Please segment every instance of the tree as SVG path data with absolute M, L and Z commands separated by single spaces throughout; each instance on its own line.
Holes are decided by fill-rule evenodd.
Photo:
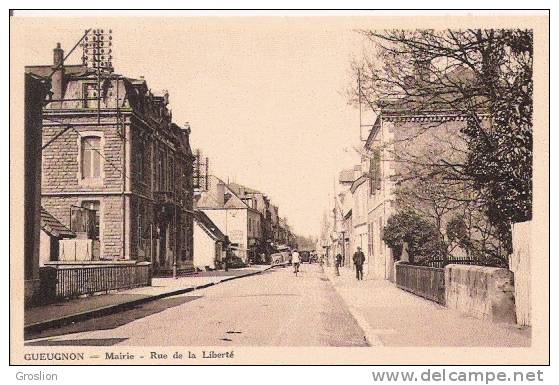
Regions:
M 402 253 L 404 243 L 407 243 L 407 249 L 411 263 L 415 263 L 434 258 L 444 258 L 445 254 L 445 248 L 444 243 L 435 225 L 420 214 L 412 210 L 405 210 L 397 213 L 389 218 L 384 230 L 383 239 L 388 246 L 392 249 L 396 257 L 399 259 Z
M 501 243 L 510 246 L 510 223 L 531 219 L 532 212 L 532 138 L 533 82 L 532 77 L 533 43 L 532 30 L 467 29 L 463 30 L 417 30 L 361 31 L 373 44 L 374 53 L 352 64 L 361 86 L 351 90 L 350 99 L 355 102 L 359 99 L 366 102 L 374 110 L 402 110 L 424 114 L 433 114 L 449 112 L 462 116 L 468 123 L 461 129 L 459 141 L 446 143 L 448 149 L 462 155 L 450 160 L 444 156 L 432 156 L 426 152 L 420 154 L 406 153 L 406 143 L 415 140 L 422 135 L 431 133 L 440 123 L 434 122 L 400 140 L 397 156 L 409 165 L 407 174 L 399 175 L 399 183 L 417 180 L 421 188 L 435 181 L 439 188 L 432 188 L 423 197 L 447 200 L 436 202 L 443 206 L 454 200 L 471 209 L 470 203 L 485 214 Z M 444 186 L 463 186 L 468 194 L 446 194 L 443 198 Z M 407 190 L 413 192 L 416 185 Z
M 307 237 L 299 235 L 296 235 L 296 240 L 297 248 L 300 250 L 308 250 L 308 251 L 312 250 L 316 248 L 317 239 L 316 239 L 312 237 Z

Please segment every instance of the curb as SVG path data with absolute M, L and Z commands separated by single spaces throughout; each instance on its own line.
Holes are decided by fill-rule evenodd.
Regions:
M 33 323 L 24 326 L 24 339 L 31 334 L 48 329 L 64 326 L 71 323 L 85 320 L 124 311 L 142 304 L 177 295 L 184 294 L 189 292 L 206 288 L 225 282 L 241 278 L 257 275 L 273 268 L 273 265 L 262 270 L 242 275 L 225 278 L 219 281 L 206 283 L 201 285 L 183 288 L 146 297 L 130 301 L 85 311 L 58 318 Z
M 351 305 L 347 302 L 337 286 L 333 283 L 332 278 L 336 277 L 335 275 L 332 277 L 333 274 L 329 273 L 325 271 L 324 274 L 328 277 L 329 281 L 334 289 L 338 295 L 346 305 L 349 312 L 363 332 L 365 336 L 366 341 L 370 347 L 374 347 L 385 346 L 378 335 L 379 334 L 374 333 L 366 319 L 355 307 Z

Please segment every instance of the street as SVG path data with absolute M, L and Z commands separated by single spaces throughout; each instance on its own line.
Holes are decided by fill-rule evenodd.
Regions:
M 205 289 L 148 303 L 130 310 L 45 331 L 25 343 L 31 346 L 62 346 L 67 345 L 100 346 L 126 345 L 135 346 L 368 346 L 364 333 L 349 312 L 347 306 L 337 293 L 328 278 L 317 264 L 303 264 L 299 276 L 294 275 L 292 267 L 275 268 L 258 275 L 228 282 Z

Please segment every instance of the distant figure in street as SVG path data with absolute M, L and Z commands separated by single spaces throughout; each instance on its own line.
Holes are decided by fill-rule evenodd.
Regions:
M 353 256 L 353 260 L 356 270 L 356 276 L 357 280 L 362 280 L 363 278 L 363 265 L 365 261 L 365 257 L 363 252 L 361 251 L 361 247 L 357 247 L 357 251 L 355 252 Z
M 335 272 L 336 276 L 338 276 L 340 275 L 339 271 L 339 267 L 341 267 L 342 263 L 342 259 L 343 259 L 342 255 L 339 253 L 338 253 L 335 258 Z
M 297 276 L 297 272 L 298 273 L 301 260 L 300 256 L 297 250 L 295 248 L 292 253 L 292 263 L 294 268 L 294 272 Z

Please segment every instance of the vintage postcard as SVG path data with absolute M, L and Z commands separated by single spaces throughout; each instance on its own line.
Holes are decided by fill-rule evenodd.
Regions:
M 17 365 L 449 364 L 480 365 L 548 364 L 549 354 L 549 18 L 548 11 L 321 12 L 181 12 L 161 14 L 116 12 L 70 14 L 62 11 L 45 15 L 14 11 L 10 17 L 10 361 Z

